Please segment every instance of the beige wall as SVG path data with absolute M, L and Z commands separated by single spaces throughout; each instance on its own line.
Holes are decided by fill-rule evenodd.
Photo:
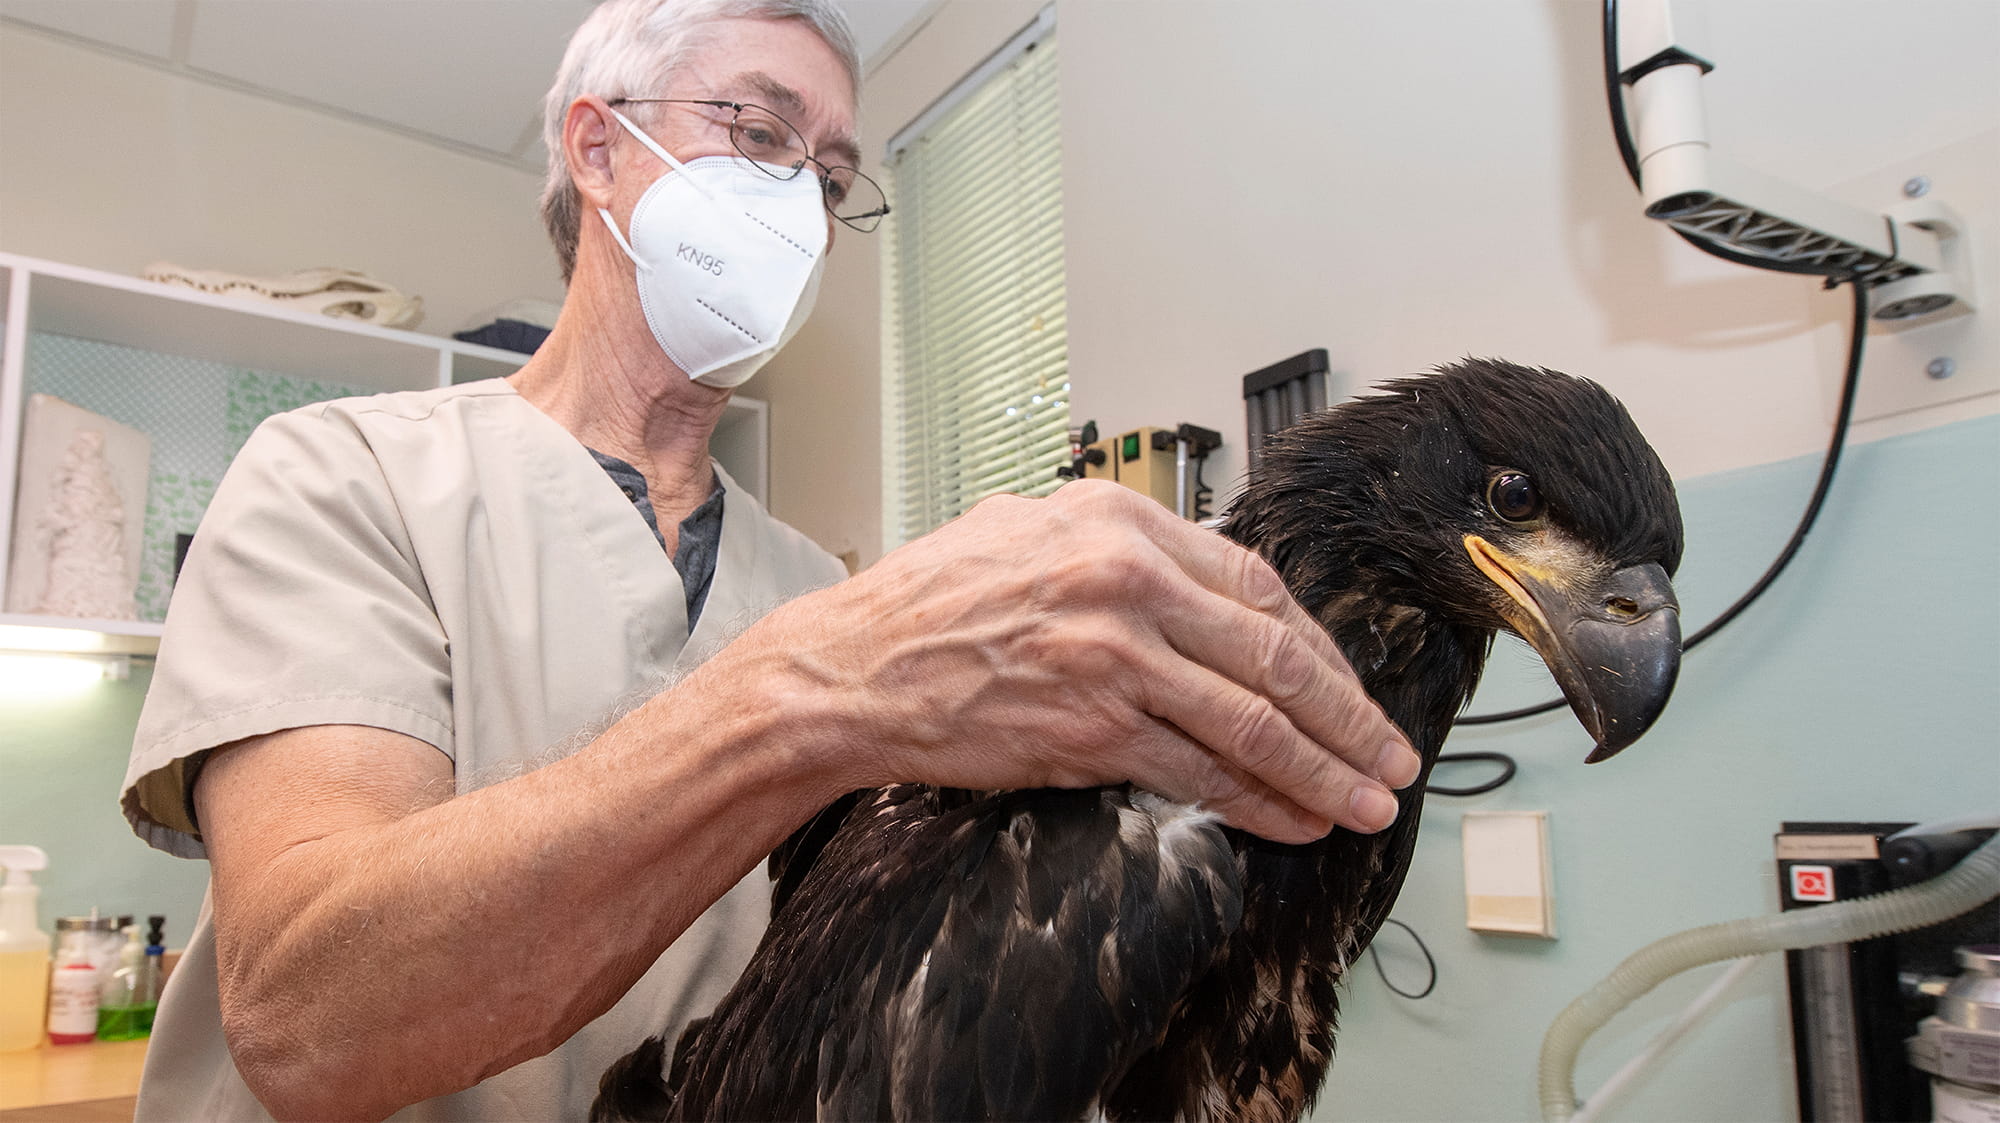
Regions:
M 155 261 L 266 276 L 312 266 L 352 267 L 425 299 L 427 314 L 418 330 L 446 336 L 494 305 L 523 296 L 560 302 L 561 280 L 534 211 L 540 177 L 318 112 L 268 101 L 64 42 L 16 25 L 0 26 L 0 250 L 133 275 Z
M 1610 144 L 1597 73 L 1597 4 L 1581 0 L 1282 0 L 1061 0 L 1059 13 L 1073 416 L 1108 430 L 1192 420 L 1226 435 L 1207 477 L 1223 500 L 1243 468 L 1240 374 L 1312 346 L 1330 350 L 1338 394 L 1465 355 L 1496 355 L 1593 376 L 1626 400 L 1681 479 L 1810 453 L 1825 444 L 1848 299 L 1805 280 L 1754 272 L 1703 257 L 1645 218 Z M 1722 64 L 1707 86 L 1711 124 L 1719 149 L 1774 174 L 1878 209 L 1901 199 L 1880 184 L 1922 171 L 1979 229 L 1980 271 L 2000 278 L 2000 91 L 1989 80 L 2000 7 L 1985 0 L 1827 0 L 1804 22 L 1797 3 L 1755 0 L 1711 12 L 1709 35 Z M 751 389 L 774 401 L 774 506 L 822 541 L 870 560 L 880 553 L 878 247 L 851 236 L 841 242 L 816 321 Z M 867 151 L 878 158 L 884 141 L 1032 17 L 1037 3 L 951 0 L 870 76 L 864 98 Z M 1913 337 L 1873 340 L 1868 382 L 1938 399 L 1999 382 L 2000 316 L 1987 315 Z M 1991 393 L 1860 425 L 1862 440 L 1995 411 Z M 1948 388 L 1928 386 L 1921 367 L 1932 351 L 1986 356 Z
M 1240 374 L 1310 347 L 1326 346 L 1343 392 L 1465 355 L 1497 355 L 1595 377 L 1624 399 L 1678 478 L 1802 455 L 1824 446 L 1848 297 L 1818 293 L 1817 281 L 1761 273 L 1706 258 L 1645 217 L 1611 144 L 1598 71 L 1598 5 L 1578 0 L 1233 3 L 1078 0 L 1061 4 L 1064 162 L 1074 414 L 1117 428 L 1196 420 L 1235 438 L 1209 479 L 1231 480 L 1242 470 Z M 1987 275 L 2000 265 L 2000 89 L 1990 79 L 2000 6 L 1949 2 L 1902 5 L 1910 20 L 1883 19 L 1896 5 L 1849 3 L 1805 6 L 1753 0 L 1735 6 L 1763 17 L 1710 20 L 1717 66 L 1707 103 L 1718 150 L 1820 190 L 1884 164 L 1933 173 L 1939 191 L 1983 225 Z M 1954 152 L 1952 177 L 1920 153 L 1970 143 L 1978 153 Z M 2000 316 L 1983 321 L 1989 355 L 2000 356 Z M 1874 77 L 1863 89 L 1841 75 L 1866 60 Z M 1902 200 L 1893 190 L 1865 198 L 1878 209 Z M 1921 361 L 1894 374 L 1923 382 Z
M 1214 426 L 1230 440 L 1207 474 L 1223 496 L 1242 468 L 1239 374 L 1312 345 L 1329 348 L 1343 390 L 1466 354 L 1498 354 L 1593 375 L 1624 396 L 1682 478 L 1807 453 L 1824 440 L 1845 302 L 1802 282 L 1709 262 L 1643 219 L 1609 148 L 1594 80 L 1595 4 L 1579 0 L 1414 0 L 1408 3 L 1181 0 L 1064 0 L 1060 7 L 1074 414 L 1112 428 L 1187 420 Z M 208 85 L 9 26 L 0 30 L 0 249 L 129 273 L 159 259 L 260 274 L 325 263 L 356 267 L 427 298 L 426 331 L 445 335 L 490 306 L 521 295 L 560 300 L 561 288 L 533 211 L 537 176 L 351 122 Z M 1987 79 L 2000 11 L 1990 0 L 1825 0 L 1810 27 L 1787 19 L 1797 5 L 1757 0 L 1711 30 L 1722 66 L 1710 80 L 1711 127 L 1732 153 L 1815 188 L 1838 187 L 1867 169 L 1926 171 L 1981 230 L 1982 273 L 2000 286 L 2000 203 L 1993 175 L 1965 174 L 2000 165 L 2000 97 Z M 881 553 L 879 239 L 843 232 L 814 322 L 745 392 L 773 403 L 772 507 L 829 548 L 870 561 Z M 862 123 L 871 172 L 885 140 L 1032 17 L 1034 0 L 948 0 L 868 78 Z M 2000 317 L 1987 315 L 1938 345 L 1992 383 Z M 1878 339 L 1870 385 L 1911 378 L 1929 344 Z M 1862 427 L 1863 438 L 1994 409 L 1991 396 Z M 1874 185 L 1856 201 L 1888 203 Z M 1866 67 L 1867 86 L 1839 78 Z M 1890 8 L 1922 18 L 1876 19 Z

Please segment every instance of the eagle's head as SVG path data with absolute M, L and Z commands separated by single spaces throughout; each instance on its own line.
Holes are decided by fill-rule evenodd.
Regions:
M 1538 650 L 1597 746 L 1589 761 L 1605 759 L 1633 742 L 1654 722 L 1671 692 L 1680 655 L 1679 611 L 1670 582 L 1682 552 L 1682 525 L 1671 478 L 1622 405 L 1585 378 L 1488 359 L 1469 359 L 1426 375 L 1385 383 L 1381 392 L 1314 414 L 1272 439 L 1224 531 L 1265 554 L 1301 602 L 1339 637 L 1342 623 L 1380 631 L 1414 622 L 1476 633 L 1515 632 Z

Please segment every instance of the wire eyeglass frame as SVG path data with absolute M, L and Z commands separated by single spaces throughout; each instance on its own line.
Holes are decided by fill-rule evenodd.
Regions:
M 844 165 L 827 165 L 809 152 L 801 133 L 777 112 L 763 106 L 724 99 L 700 99 L 621 97 L 606 102 L 613 107 L 626 104 L 690 104 L 733 110 L 728 130 L 732 146 L 762 172 L 782 181 L 795 178 L 808 162 L 816 166 L 827 213 L 845 225 L 861 233 L 872 233 L 891 209 L 880 186 L 858 169 Z M 770 124 L 782 130 L 782 134 L 762 143 L 746 133 L 757 124 L 755 116 L 748 125 L 743 120 L 746 111 L 768 117 Z M 789 168 L 789 174 L 778 175 L 773 166 Z

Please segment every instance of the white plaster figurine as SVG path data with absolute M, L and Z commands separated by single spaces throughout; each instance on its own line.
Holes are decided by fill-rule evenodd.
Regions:
M 133 576 L 127 572 L 124 543 L 125 508 L 105 453 L 105 436 L 94 429 L 77 430 L 55 475 L 50 501 L 40 516 L 40 528 L 49 534 L 47 581 L 37 612 L 52 615 L 120 620 L 137 618 Z

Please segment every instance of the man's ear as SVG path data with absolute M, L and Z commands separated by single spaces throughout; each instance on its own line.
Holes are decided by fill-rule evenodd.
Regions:
M 562 141 L 571 178 L 583 201 L 586 211 L 609 206 L 615 179 L 612 162 L 612 148 L 622 130 L 609 105 L 596 95 L 582 95 L 571 103 L 564 118 Z

